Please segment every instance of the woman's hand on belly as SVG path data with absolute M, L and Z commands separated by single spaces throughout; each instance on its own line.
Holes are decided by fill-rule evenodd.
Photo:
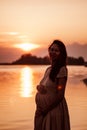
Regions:
M 46 94 L 47 90 L 46 92 L 45 86 L 41 85 L 37 85 L 37 89 L 39 93 L 40 92 L 42 94 Z

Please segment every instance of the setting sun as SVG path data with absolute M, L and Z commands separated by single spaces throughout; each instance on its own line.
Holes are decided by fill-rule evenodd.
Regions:
M 16 44 L 15 47 L 18 48 L 19 48 L 25 51 L 30 51 L 31 50 L 39 47 L 40 46 L 32 43 L 23 43 L 21 44 Z

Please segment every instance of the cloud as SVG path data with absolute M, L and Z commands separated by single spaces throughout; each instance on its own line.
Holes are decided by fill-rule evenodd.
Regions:
M 31 51 L 31 54 L 35 55 L 39 57 L 43 57 L 47 55 L 48 55 L 47 47 L 40 47 L 42 48 L 38 48 Z
M 0 47 L 0 63 L 5 62 L 12 62 L 14 60 L 18 59 L 24 52 L 22 50 L 15 48 L 14 48 Z
M 28 34 L 22 34 L 18 32 L 1 32 L 0 35 L 0 47 L 12 47 L 16 44 L 26 43 L 25 42 L 27 43 L 29 41 Z
M 84 59 L 85 60 L 87 61 L 87 44 L 84 44 L 74 43 L 66 46 L 68 54 L 68 56 L 78 57 L 82 56 Z

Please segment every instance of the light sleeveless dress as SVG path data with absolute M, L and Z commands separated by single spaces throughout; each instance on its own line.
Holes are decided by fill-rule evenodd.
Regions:
M 49 72 L 50 74 L 51 67 L 48 67 L 45 73 L 43 78 L 40 83 L 40 84 L 44 86 L 46 90 L 46 92 L 47 93 L 43 94 L 39 92 L 37 92 L 35 100 L 36 100 L 36 109 L 34 121 L 34 130 L 70 130 L 70 125 L 69 114 L 67 105 L 66 101 L 64 96 L 64 98 L 55 108 L 48 112 L 46 116 L 41 115 L 40 111 L 39 110 L 39 106 L 43 107 L 41 108 L 44 109 L 42 108 L 47 108 L 48 105 L 49 107 L 50 102 L 52 105 L 52 103 L 55 99 L 55 97 L 57 93 L 58 89 L 57 91 L 57 86 L 56 82 L 52 82 L 49 77 Z M 67 70 L 65 66 L 63 66 L 60 70 L 57 76 L 57 78 L 66 77 L 67 77 Z

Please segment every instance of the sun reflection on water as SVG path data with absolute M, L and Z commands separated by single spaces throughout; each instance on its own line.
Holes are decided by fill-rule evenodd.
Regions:
M 26 67 L 22 69 L 21 74 L 21 89 L 20 93 L 22 97 L 31 97 L 32 96 L 33 86 L 32 88 L 33 84 L 33 79 L 32 79 L 33 77 L 32 73 L 32 69 L 28 67 Z

